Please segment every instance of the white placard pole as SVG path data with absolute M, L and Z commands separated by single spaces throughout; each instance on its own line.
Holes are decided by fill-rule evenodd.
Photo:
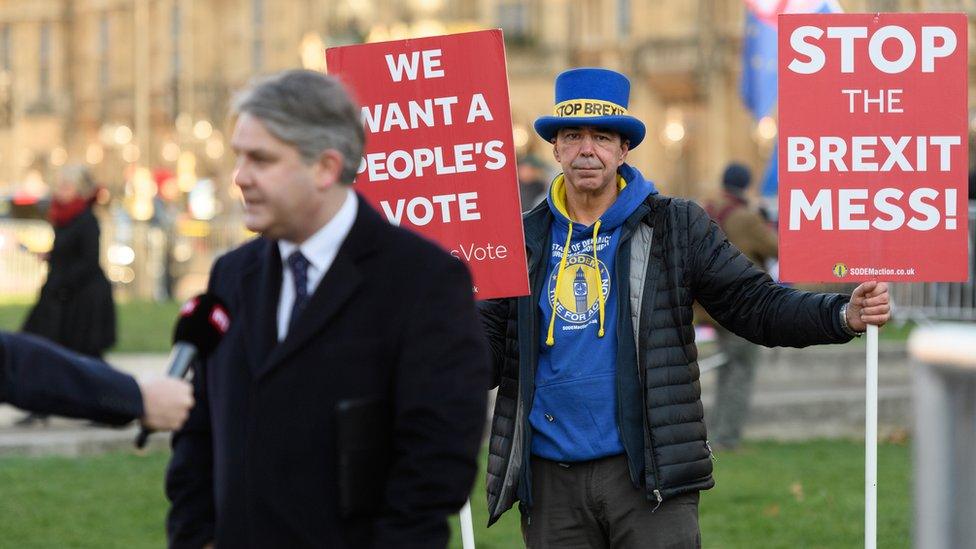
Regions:
M 865 549 L 876 549 L 877 535 L 877 440 L 878 418 L 878 326 L 869 324 L 866 333 L 866 409 L 865 432 Z
M 468 499 L 460 511 L 459 517 L 460 521 L 462 545 L 463 549 L 475 549 L 475 545 L 473 531 L 473 523 L 470 503 L 470 499 Z

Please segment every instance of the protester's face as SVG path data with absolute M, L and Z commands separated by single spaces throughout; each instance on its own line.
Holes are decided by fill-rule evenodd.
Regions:
M 616 173 L 620 165 L 625 161 L 629 145 L 614 131 L 590 127 L 561 128 L 557 134 L 554 146 L 554 158 L 561 164 L 568 187 L 577 192 L 589 194 L 600 193 L 610 185 L 615 185 Z
M 241 190 L 244 206 L 244 223 L 248 229 L 260 233 L 268 238 L 302 242 L 317 229 L 316 222 L 323 198 L 317 182 L 320 176 L 320 166 L 316 163 L 309 164 L 304 161 L 296 147 L 277 138 L 269 132 L 259 118 L 244 112 L 238 119 L 231 142 L 232 147 L 237 157 L 233 180 Z

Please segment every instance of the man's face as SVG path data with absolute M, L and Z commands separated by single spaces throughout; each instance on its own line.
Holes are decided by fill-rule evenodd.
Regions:
M 620 135 L 614 131 L 591 127 L 561 128 L 556 136 L 554 147 L 554 157 L 561 164 L 567 185 L 576 192 L 590 194 L 599 194 L 610 185 L 615 185 L 617 168 L 625 161 L 629 148 L 627 142 L 623 141 Z
M 267 237 L 300 243 L 317 230 L 315 219 L 324 199 L 318 184 L 321 167 L 318 163 L 306 164 L 297 148 L 271 134 L 260 119 L 248 113 L 242 113 L 238 119 L 231 141 L 232 148 L 237 156 L 234 174 L 234 183 L 240 188 L 244 203 L 244 222 L 246 227 Z

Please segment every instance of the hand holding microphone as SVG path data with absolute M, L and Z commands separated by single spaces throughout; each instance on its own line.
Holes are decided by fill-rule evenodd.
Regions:
M 152 430 L 159 428 L 177 428 L 185 421 L 193 402 L 192 393 L 189 397 L 189 405 L 180 410 L 186 403 L 185 395 L 180 394 L 182 388 L 175 388 L 186 375 L 193 361 L 198 357 L 205 357 L 210 354 L 230 327 L 230 318 L 226 308 L 219 298 L 211 294 L 202 294 L 191 299 L 182 306 L 174 329 L 173 346 L 168 363 L 167 379 L 147 380 L 139 384 L 143 393 L 145 414 L 143 420 L 143 427 L 136 439 L 135 444 L 137 448 L 143 448 Z
M 136 379 L 142 395 L 144 414 L 140 421 L 145 428 L 155 431 L 166 431 L 178 429 L 185 422 L 194 403 L 192 392 L 192 386 L 184 380 L 165 377 L 158 374 L 147 375 Z

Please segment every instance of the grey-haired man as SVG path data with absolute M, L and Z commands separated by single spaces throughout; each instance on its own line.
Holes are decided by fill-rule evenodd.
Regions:
M 350 188 L 362 155 L 364 136 L 358 109 L 336 79 L 309 71 L 286 71 L 245 90 L 233 103 L 238 117 L 231 143 L 238 158 L 234 178 L 243 195 L 245 225 L 262 236 L 219 258 L 211 271 L 210 290 L 226 303 L 235 323 L 194 377 L 198 405 L 173 440 L 173 456 L 167 476 L 169 542 L 172 547 L 199 547 L 214 541 L 218 547 L 393 547 L 442 548 L 448 541 L 447 516 L 461 508 L 472 485 L 483 425 L 488 371 L 487 354 L 473 302 L 470 277 L 463 264 L 429 242 L 387 223 Z

